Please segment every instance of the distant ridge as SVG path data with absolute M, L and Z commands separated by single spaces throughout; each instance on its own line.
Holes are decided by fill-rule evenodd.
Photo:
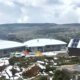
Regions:
M 80 23 L 74 23 L 62 24 L 50 23 L 12 23 L 8 24 L 0 24 L 0 26 L 9 26 L 7 27 L 12 26 L 16 26 L 14 25 L 21 26 L 26 26 L 26 25 L 31 27 L 32 26 L 41 26 L 45 25 L 52 26 L 58 26 L 56 25 L 65 26 L 63 25 L 68 26 L 80 26 Z
M 80 39 L 80 23 L 75 23 L 63 24 L 49 23 L 14 23 L 12 24 L 0 24 L 0 38 L 3 39 L 7 39 L 17 41 L 25 41 L 30 39 L 41 38 L 53 38 L 65 41 L 65 42 L 69 42 L 70 39 L 75 37 L 79 37 Z
M 68 25 L 66 26 L 70 25 L 69 26 L 71 25 L 76 26 L 80 26 L 80 23 L 69 23 L 67 24 L 61 24 L 64 25 Z
M 10 26 L 14 25 L 15 27 L 15 25 L 20 26 L 24 25 L 25 27 L 25 25 L 30 26 L 41 26 L 46 25 L 55 26 L 59 24 L 53 23 L 13 23 L 11 24 L 0 24 L 0 26 Z

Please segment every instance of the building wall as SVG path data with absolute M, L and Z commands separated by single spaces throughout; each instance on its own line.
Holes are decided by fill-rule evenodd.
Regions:
M 68 48 L 68 54 L 71 56 L 80 56 L 80 48 Z
M 0 57 L 8 57 L 9 55 L 9 53 L 7 53 L 3 50 L 0 50 Z
M 0 50 L 0 57 L 9 57 L 11 52 L 21 52 L 26 49 L 25 48 L 25 47 L 19 47 L 15 48 L 7 49 Z
M 58 51 L 65 50 L 66 49 L 66 45 L 47 45 L 49 46 L 45 46 L 44 51 L 44 52 L 53 51 Z
M 46 45 L 48 46 L 36 47 L 29 47 L 30 52 L 34 52 L 39 51 L 44 52 L 48 52 L 51 51 L 49 52 L 54 51 L 59 51 L 66 50 L 66 45 Z

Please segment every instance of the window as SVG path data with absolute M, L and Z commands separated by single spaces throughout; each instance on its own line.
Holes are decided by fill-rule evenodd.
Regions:
M 39 51 L 43 52 L 43 47 L 39 47 L 37 48 L 38 50 Z

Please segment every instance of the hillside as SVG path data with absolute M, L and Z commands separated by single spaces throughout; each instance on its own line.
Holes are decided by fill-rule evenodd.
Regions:
M 35 24 L 31 23 L 27 23 L 29 24 L 4 24 L 0 25 L 0 38 L 2 39 L 6 39 L 18 41 L 24 41 L 35 38 L 54 38 L 62 40 L 68 42 L 70 38 L 79 37 L 80 37 L 80 24 L 75 23 L 73 24 L 61 24 L 47 23 L 33 23 Z

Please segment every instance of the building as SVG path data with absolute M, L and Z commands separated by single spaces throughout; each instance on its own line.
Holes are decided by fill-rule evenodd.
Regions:
M 21 43 L 13 41 L 4 40 L 0 40 L 0 57 L 6 57 L 10 56 L 10 53 L 15 52 L 20 52 L 24 50 L 25 48 L 25 46 Z
M 24 44 L 27 48 L 28 49 L 30 54 L 33 55 L 37 53 L 38 51 L 38 55 L 41 51 L 41 55 L 43 55 L 50 56 L 55 55 L 59 53 L 66 53 L 66 45 L 68 45 L 64 42 L 59 40 L 53 39 L 49 39 L 42 38 L 38 39 L 34 39 L 24 42 Z
M 68 54 L 71 56 L 80 56 L 80 39 L 78 38 L 74 38 L 76 39 L 71 39 L 68 45 Z

